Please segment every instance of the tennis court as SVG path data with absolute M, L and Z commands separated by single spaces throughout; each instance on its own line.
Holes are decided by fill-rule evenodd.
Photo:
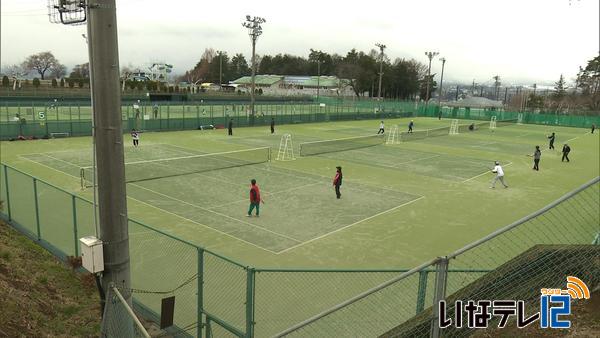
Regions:
M 273 167 L 268 163 L 270 149 L 262 148 L 213 154 L 206 154 L 190 149 L 163 143 L 142 148 L 126 148 L 126 174 L 128 196 L 147 205 L 184 218 L 201 226 L 207 226 L 221 233 L 274 253 L 282 252 L 377 216 L 395 210 L 422 197 L 396 190 L 374 188 L 366 185 L 352 184 L 344 192 L 347 198 L 333 201 L 333 191 L 329 178 L 312 175 L 292 170 Z M 21 157 L 76 177 L 83 167 L 87 184 L 92 183 L 89 159 L 85 152 L 63 151 L 37 154 L 26 154 Z M 256 178 L 262 188 L 261 194 L 269 211 L 260 218 L 245 216 L 248 205 L 247 191 L 250 178 Z
M 144 133 L 139 149 L 126 144 L 125 153 L 130 215 L 178 237 L 219 251 L 238 260 L 269 266 L 318 266 L 335 267 L 410 266 L 444 251 L 454 249 L 524 215 L 577 185 L 577 179 L 583 180 L 597 172 L 597 146 L 585 129 L 511 124 L 489 131 L 489 122 L 462 120 L 459 135 L 448 135 L 450 120 L 418 118 L 386 120 L 386 136 L 372 136 L 377 132 L 379 120 L 348 121 L 292 125 L 276 125 L 276 135 L 271 135 L 268 127 L 234 128 L 234 136 L 228 137 L 225 130 Z M 80 190 L 82 170 L 84 185 L 93 186 L 89 137 L 2 144 L 9 163 L 91 200 L 91 189 Z M 534 145 L 545 147 L 550 131 L 557 131 L 557 149 L 563 142 L 572 140 L 575 158 L 567 177 L 561 164 L 559 151 L 543 151 L 541 175 L 532 176 L 530 159 L 524 156 L 533 152 Z M 261 208 L 261 218 L 246 218 L 249 180 L 256 178 L 265 201 Z M 504 165 L 511 188 L 500 196 L 487 188 L 492 177 L 489 170 L 497 159 Z M 284 133 L 291 133 L 296 161 L 275 161 L 281 138 Z M 387 136 L 395 125 L 402 134 L 411 119 L 415 120 L 415 135 L 409 141 L 401 140 L 396 144 L 386 144 Z M 336 200 L 331 181 L 337 165 L 344 167 L 344 181 L 341 200 Z M 472 122 L 480 127 L 474 133 L 464 129 Z M 495 206 L 500 202 L 513 212 L 507 213 Z M 483 224 L 475 220 L 483 218 L 489 220 Z

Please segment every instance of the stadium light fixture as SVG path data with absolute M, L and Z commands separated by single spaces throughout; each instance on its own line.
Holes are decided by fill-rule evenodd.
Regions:
M 431 68 L 431 62 L 433 58 L 440 54 L 437 52 L 425 52 L 425 54 L 428 58 L 429 60 L 428 73 L 427 77 L 426 94 L 425 101 L 426 99 L 425 105 L 428 106 L 429 98 L 430 94 L 429 96 L 431 78 L 430 74 Z
M 251 17 L 250 15 L 246 15 L 246 22 L 242 22 L 242 26 L 248 29 L 248 33 L 251 39 L 252 45 L 252 57 L 251 61 L 252 65 L 251 84 L 251 98 L 250 111 L 251 109 L 250 125 L 254 125 L 255 113 L 255 87 L 256 65 L 256 59 L 255 50 L 256 42 L 258 38 L 262 33 L 262 29 L 261 25 L 267 21 L 263 18 L 259 17 Z
M 384 59 L 384 51 L 386 47 L 386 45 L 378 43 L 374 44 L 380 49 L 380 65 L 379 78 L 378 95 L 378 99 L 380 102 L 382 98 L 381 93 L 382 95 L 382 77 L 383 73 L 382 71 L 382 67 Z

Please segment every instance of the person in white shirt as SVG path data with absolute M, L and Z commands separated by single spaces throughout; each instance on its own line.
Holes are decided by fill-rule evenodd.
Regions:
M 384 121 L 381 121 L 378 133 L 376 134 L 384 133 Z
M 498 180 L 502 183 L 505 188 L 508 188 L 508 186 L 504 181 L 504 173 L 503 169 L 498 161 L 495 161 L 495 166 L 492 172 L 497 174 L 496 175 L 492 181 L 490 188 L 495 188 L 495 185 Z
M 140 137 L 139 132 L 134 129 L 132 129 L 131 134 L 133 142 L 134 147 L 137 147 L 139 145 L 139 141 Z

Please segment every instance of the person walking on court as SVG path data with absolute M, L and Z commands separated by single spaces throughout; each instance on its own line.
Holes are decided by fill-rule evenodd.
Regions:
M 137 129 L 132 129 L 131 134 L 133 142 L 134 147 L 138 147 L 140 138 L 139 133 L 135 130 Z
M 384 121 L 382 121 L 380 122 L 379 131 L 376 133 L 379 134 L 381 133 L 384 134 Z
M 496 175 L 492 181 L 490 188 L 495 188 L 495 185 L 498 180 L 502 183 L 505 188 L 508 188 L 508 186 L 504 181 L 504 173 L 503 169 L 498 161 L 495 161 L 495 166 L 492 171 L 492 172 L 497 174 Z
M 228 135 L 231 136 L 232 136 L 233 123 L 233 119 L 230 119 L 229 123 L 228 124 Z
M 594 124 L 592 124 L 591 129 L 591 134 L 594 134 L 595 128 L 596 130 L 596 125 Z
M 259 217 L 259 214 L 260 204 L 262 201 L 260 194 L 260 190 L 257 184 L 255 179 L 251 179 L 250 196 L 250 204 L 249 209 L 247 214 L 247 218 L 252 216 L 252 212 L 256 207 L 256 217 Z
M 561 161 L 562 163 L 566 159 L 567 162 L 571 162 L 570 161 L 568 157 L 569 152 L 570 154 L 571 149 L 568 144 L 565 143 L 563 147 L 562 152 L 563 155 Z
M 413 132 L 414 122 L 415 121 L 411 120 L 408 126 L 408 133 L 412 133 Z
M 274 118 L 272 118 L 270 126 L 271 134 L 274 134 L 275 130 L 275 122 Z
M 333 180 L 333 185 L 335 189 L 336 197 L 338 199 L 342 198 L 341 197 L 340 186 L 341 188 L 343 176 L 341 166 L 337 166 L 336 169 L 336 173 Z
M 555 132 L 551 132 L 553 133 L 547 138 L 550 140 L 549 143 L 549 149 L 556 149 L 554 148 L 555 136 Z
M 536 149 L 535 150 L 533 155 L 534 163 L 533 170 L 539 171 L 539 164 L 541 157 L 541 151 L 539 146 L 535 146 Z

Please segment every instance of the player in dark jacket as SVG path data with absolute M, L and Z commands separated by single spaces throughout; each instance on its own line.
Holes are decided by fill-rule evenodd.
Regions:
M 561 161 L 564 161 L 566 159 L 567 162 L 571 162 L 570 161 L 568 157 L 569 152 L 570 154 L 571 149 L 568 145 L 568 144 L 565 143 L 562 150 L 563 155 Z
M 274 134 L 275 130 L 275 122 L 274 118 L 272 118 L 270 126 L 271 134 Z
M 555 149 L 554 146 L 555 138 L 555 134 L 553 131 L 552 133 L 549 137 L 548 135 L 549 143 L 549 149 Z
M 233 119 L 230 119 L 229 123 L 228 124 L 228 135 L 231 136 L 232 136 L 233 123 Z
M 340 199 L 341 197 L 340 186 L 341 188 L 343 176 L 342 171 L 342 169 L 339 165 L 338 167 L 337 165 L 336 170 L 337 168 L 335 176 L 333 180 L 333 186 L 334 184 L 337 199 Z

